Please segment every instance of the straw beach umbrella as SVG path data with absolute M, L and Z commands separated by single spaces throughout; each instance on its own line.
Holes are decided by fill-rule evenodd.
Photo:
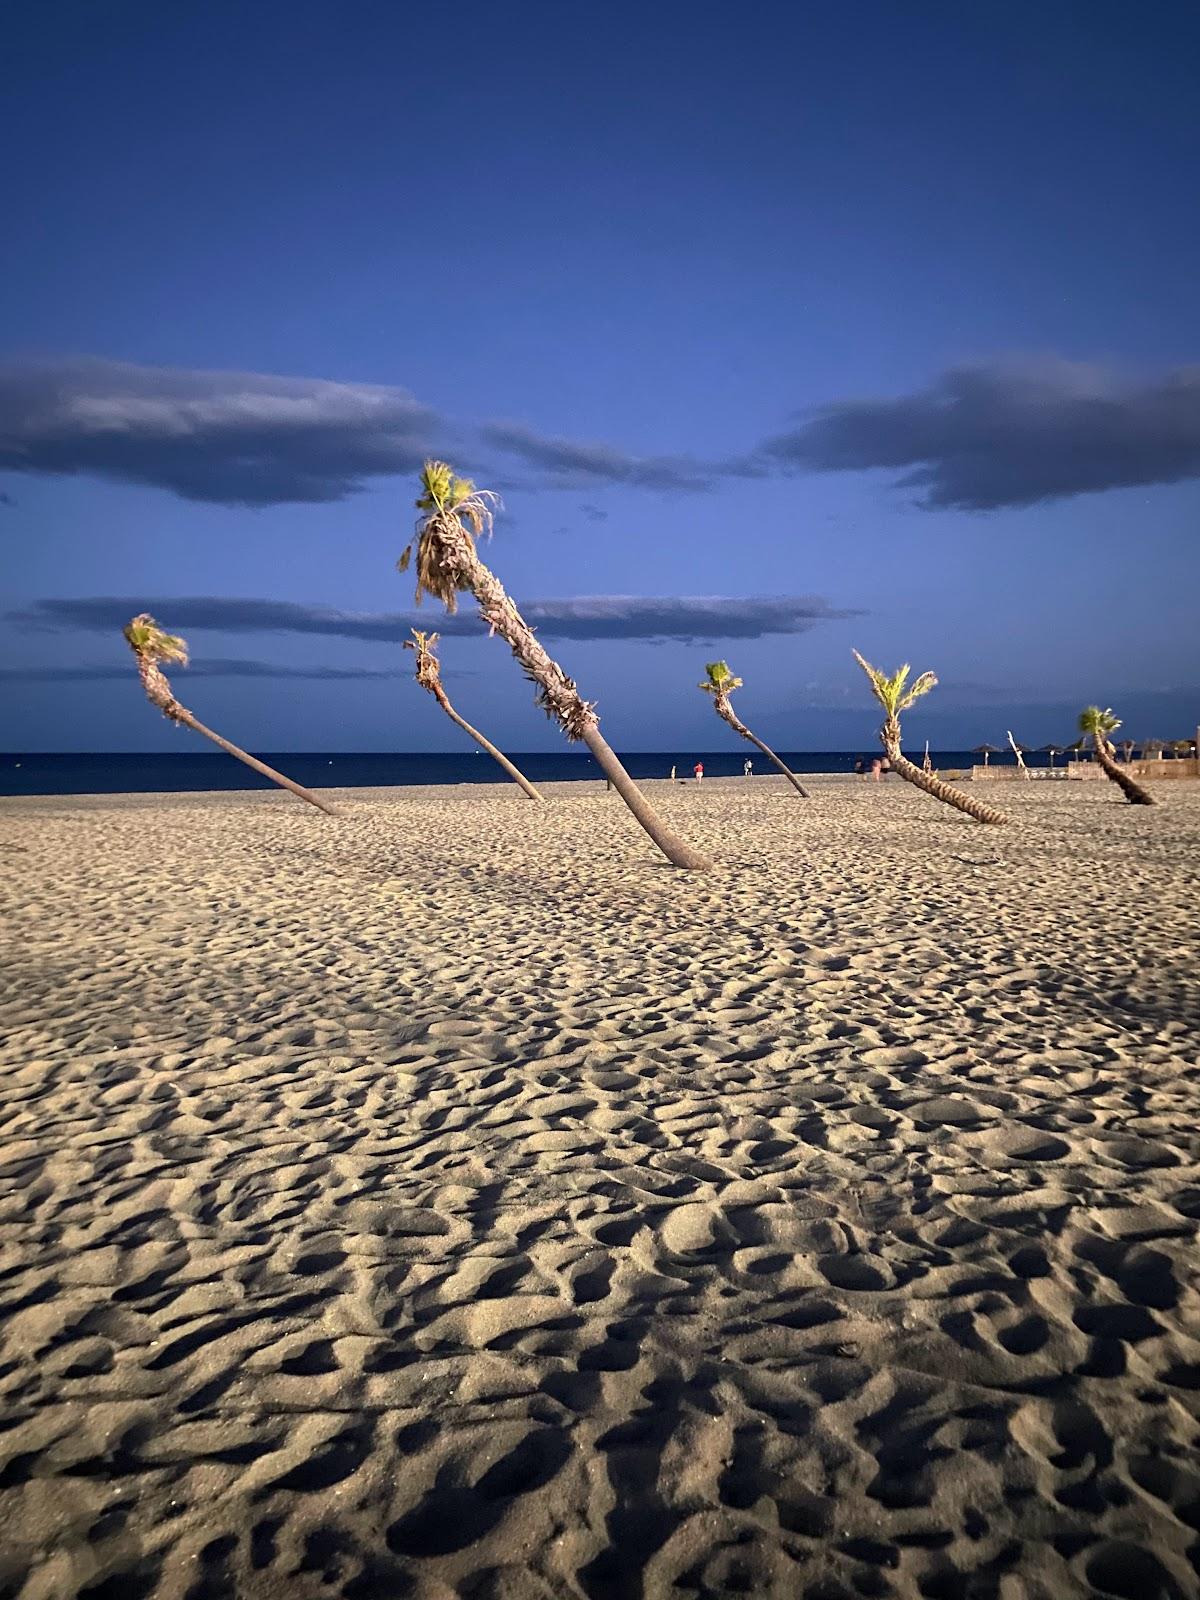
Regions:
M 1049 757 L 1049 763 L 1050 767 L 1054 767 L 1054 759 L 1056 755 L 1063 753 L 1063 748 L 1053 744 L 1049 744 L 1040 748 L 1040 753 L 1046 753 Z
M 989 764 L 989 760 L 990 754 L 996 753 L 1000 753 L 999 748 L 986 743 L 974 748 L 972 753 L 983 756 L 983 763 L 986 768 Z

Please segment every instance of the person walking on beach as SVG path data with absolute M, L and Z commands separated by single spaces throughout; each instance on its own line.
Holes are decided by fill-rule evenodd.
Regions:
M 702 782 L 704 774 L 703 762 L 697 762 L 694 767 L 694 773 L 695 781 L 699 784 Z
M 670 772 L 670 780 L 673 784 L 676 780 L 676 766 L 672 765 Z
M 744 768 L 743 770 L 744 776 L 748 778 L 752 776 L 753 768 L 752 760 L 748 757 L 744 763 Z
M 877 757 L 872 760 L 871 767 L 871 777 L 873 781 L 880 782 L 882 761 L 881 763 L 881 758 Z

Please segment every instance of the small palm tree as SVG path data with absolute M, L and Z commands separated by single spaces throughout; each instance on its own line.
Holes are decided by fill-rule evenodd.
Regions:
M 334 808 L 316 795 L 223 738 L 203 724 L 186 708 L 176 700 L 159 663 L 188 665 L 188 651 L 185 641 L 162 630 L 151 615 L 143 613 L 133 618 L 122 632 L 135 655 L 142 684 L 149 700 L 169 719 L 206 737 L 228 753 L 303 800 L 329 815 L 336 815 Z
M 777 755 L 742 723 L 734 711 L 729 696 L 743 685 L 743 680 L 733 674 L 725 661 L 706 663 L 706 680 L 697 686 L 704 692 L 712 696 L 714 710 L 738 735 L 752 743 L 783 774 L 802 797 L 809 798 L 808 794 L 796 777 Z
M 416 679 L 419 685 L 431 693 L 445 714 L 501 766 L 506 773 L 519 785 L 529 798 L 540 802 L 543 798 L 533 785 L 505 755 L 457 712 L 449 700 L 440 677 L 440 664 L 436 652 L 439 634 L 412 629 L 413 639 L 404 643 L 404 648 L 412 650 L 416 653 Z
M 636 819 L 673 866 L 704 870 L 712 863 L 665 827 L 601 734 L 594 704 L 584 701 L 576 685 L 544 649 L 497 578 L 479 558 L 475 539 L 490 534 L 498 496 L 456 476 L 447 463 L 427 460 L 422 473 L 415 537 L 397 562 L 400 572 L 406 571 L 416 549 L 417 602 L 428 592 L 454 613 L 459 592 L 471 592 L 491 633 L 503 637 L 528 679 L 536 685 L 536 703 L 559 724 L 569 741 L 583 740 Z
M 854 649 L 853 655 L 867 675 L 876 698 L 885 711 L 885 721 L 880 730 L 880 739 L 891 766 L 901 777 L 947 804 L 984 823 L 1001 824 L 1009 820 L 1005 814 L 965 794 L 959 789 L 920 769 L 902 756 L 899 714 L 936 686 L 938 680 L 932 672 L 923 673 L 909 686 L 908 681 L 910 667 L 906 664 L 890 677 L 873 666 Z
M 1108 735 L 1120 727 L 1121 723 L 1110 708 L 1102 709 L 1094 705 L 1085 708 L 1080 714 L 1078 726 L 1082 735 L 1090 736 L 1097 761 L 1109 779 L 1117 784 L 1131 804 L 1149 806 L 1156 803 L 1147 791 L 1116 763 Z

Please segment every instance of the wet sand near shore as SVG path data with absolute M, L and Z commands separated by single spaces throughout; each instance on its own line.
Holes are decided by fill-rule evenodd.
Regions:
M 683 1597 L 1190 1597 L 1200 1592 L 1200 783 L 1158 785 L 1156 809 L 1128 808 L 1108 783 L 976 784 L 1014 823 L 982 828 L 906 786 L 806 776 L 810 803 L 773 777 L 644 786 L 675 828 L 718 860 L 709 875 L 673 872 L 602 784 L 548 784 L 542 808 L 508 785 L 335 791 L 336 821 L 273 792 L 0 800 L 6 954 L 0 1011 L 0 1595 L 27 1600 L 201 1600 L 226 1596 L 529 1600 Z

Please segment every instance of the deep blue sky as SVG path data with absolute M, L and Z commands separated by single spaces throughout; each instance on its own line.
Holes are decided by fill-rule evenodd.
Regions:
M 876 720 L 850 651 L 936 669 L 944 683 L 909 729 L 942 745 L 1067 736 L 1080 703 L 1113 703 L 1133 734 L 1182 735 L 1200 716 L 1196 615 L 1200 445 L 1200 125 L 1194 97 L 1200 14 L 1187 4 L 546 4 L 44 2 L 6 19 L 6 289 L 0 323 L 0 528 L 6 529 L 0 745 L 10 749 L 180 749 L 182 738 L 144 704 L 114 621 L 149 603 L 189 638 L 197 668 L 176 686 L 198 715 L 251 747 L 458 749 L 461 737 L 412 685 L 388 615 L 411 610 L 411 582 L 393 569 L 411 523 L 415 460 L 433 448 L 506 497 L 488 559 L 520 603 L 542 601 L 542 636 L 592 699 L 618 748 L 712 746 L 728 739 L 695 687 L 706 659 L 724 655 L 748 682 L 738 701 L 745 719 L 786 748 L 863 747 Z M 556 743 L 500 641 L 450 637 L 443 664 L 462 712 L 517 750 Z M 661 602 L 565 606 L 588 595 Z M 674 596 L 717 597 L 696 616 Z

